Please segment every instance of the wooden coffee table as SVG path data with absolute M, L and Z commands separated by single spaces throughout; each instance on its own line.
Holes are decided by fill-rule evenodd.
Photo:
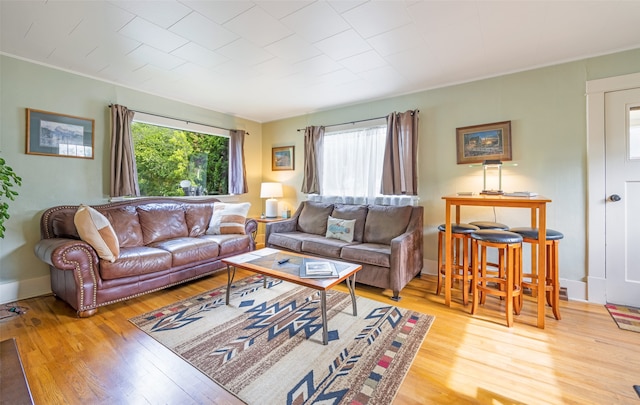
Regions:
M 321 258 L 269 248 L 265 248 L 221 260 L 227 265 L 228 281 L 226 295 L 226 304 L 229 305 L 231 285 L 235 276 L 236 268 L 240 268 L 264 275 L 264 287 L 266 288 L 266 277 L 271 277 L 321 291 L 321 306 L 323 333 L 323 344 L 328 345 L 326 292 L 340 282 L 345 281 L 351 296 L 353 312 L 353 316 L 357 316 L 357 308 L 354 289 L 356 273 L 362 269 L 361 265 Z M 299 273 L 299 267 L 304 259 L 314 259 L 332 262 L 340 275 L 336 278 L 300 278 Z M 285 263 L 281 264 L 277 262 L 283 259 L 290 259 Z

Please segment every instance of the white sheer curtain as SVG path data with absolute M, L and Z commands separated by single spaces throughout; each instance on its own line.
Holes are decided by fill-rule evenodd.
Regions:
M 323 159 L 322 195 L 326 197 L 338 197 L 342 200 L 353 200 L 354 203 L 373 202 L 376 196 L 380 195 L 380 185 L 382 173 L 384 151 L 385 147 L 386 125 L 374 127 L 355 129 L 325 133 Z

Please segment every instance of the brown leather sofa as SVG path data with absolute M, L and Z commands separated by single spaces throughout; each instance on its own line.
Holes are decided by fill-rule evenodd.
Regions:
M 422 271 L 423 263 L 423 206 L 398 206 L 335 204 L 305 201 L 298 208 L 291 219 L 266 224 L 265 240 L 268 247 L 361 264 L 364 268 L 357 273 L 356 282 L 393 290 L 392 300 L 400 300 L 400 290 Z M 346 220 L 355 220 L 352 241 L 348 241 L 327 237 L 328 217 Z
M 109 220 L 118 238 L 120 249 L 118 258 L 113 262 L 101 259 L 92 246 L 81 240 L 74 224 L 74 216 L 79 206 L 70 205 L 53 207 L 46 210 L 41 217 L 41 240 L 35 247 L 35 254 L 50 266 L 51 278 L 51 287 L 54 294 L 72 306 L 81 318 L 96 314 L 98 307 L 117 302 L 209 275 L 226 267 L 220 259 L 256 249 L 254 238 L 258 222 L 247 218 L 245 225 L 245 234 L 210 235 L 205 233 L 212 215 L 215 199 L 140 198 L 92 206 Z

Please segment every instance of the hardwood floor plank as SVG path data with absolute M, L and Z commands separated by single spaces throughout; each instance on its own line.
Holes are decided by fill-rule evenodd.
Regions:
M 436 318 L 395 399 L 395 405 L 434 403 L 527 404 L 601 404 L 605 403 L 638 404 L 638 399 L 632 385 L 640 383 L 640 354 L 637 349 L 640 343 L 640 334 L 619 329 L 602 305 L 579 302 L 561 302 L 562 321 L 556 321 L 548 308 L 546 327 L 542 330 L 536 327 L 536 303 L 526 296 L 521 316 L 515 316 L 515 327 L 505 327 L 502 301 L 489 299 L 473 318 L 469 313 L 470 306 L 462 306 L 459 292 L 454 294 L 451 308 L 444 306 L 444 295 L 434 296 L 435 277 L 423 276 L 411 281 L 401 294 L 403 298 L 397 305 L 432 315 Z M 226 272 L 214 276 L 101 308 L 92 318 L 79 319 L 68 305 L 50 295 L 22 301 L 18 304 L 30 308 L 26 314 L 4 320 L 0 324 L 2 339 L 15 337 L 35 403 L 52 404 L 118 403 L 221 404 L 230 405 L 242 402 L 166 348 L 131 324 L 127 319 L 226 284 Z M 392 305 L 391 292 L 358 284 L 356 294 Z M 251 275 L 240 270 L 235 279 Z M 341 284 L 338 289 L 347 292 Z

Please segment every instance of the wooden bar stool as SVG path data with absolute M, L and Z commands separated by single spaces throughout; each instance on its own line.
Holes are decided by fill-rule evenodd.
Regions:
M 559 320 L 561 319 L 559 303 L 560 288 L 559 277 L 559 242 L 564 236 L 561 232 L 550 229 L 546 229 L 546 263 L 545 288 L 547 304 L 552 307 L 553 312 L 555 319 Z M 531 272 L 522 274 L 522 287 L 531 289 L 532 295 L 537 298 L 538 276 L 536 261 L 537 258 L 536 251 L 538 240 L 538 229 L 527 227 L 515 228 L 510 230 L 524 237 L 522 242 L 531 244 L 532 248 Z M 520 300 L 524 298 L 521 295 Z
M 471 233 L 472 279 L 472 303 L 471 314 L 475 314 L 479 304 L 484 304 L 487 295 L 499 296 L 505 303 L 505 311 L 507 326 L 513 326 L 513 314 L 520 314 L 521 304 L 520 298 L 521 292 L 520 282 L 521 278 L 522 256 L 522 236 L 516 233 L 500 230 L 479 230 Z M 498 249 L 498 272 L 493 274 L 487 271 L 487 248 L 493 248 Z
M 476 226 L 463 223 L 458 224 L 452 224 L 452 233 L 453 259 L 451 268 L 452 286 L 454 280 L 462 280 L 462 297 L 464 306 L 468 304 L 468 296 L 470 285 L 471 276 L 470 271 L 470 256 L 469 252 L 470 242 L 470 234 L 480 229 Z M 437 282 L 436 295 L 440 295 L 444 283 L 445 271 L 445 263 L 443 259 L 444 239 L 447 225 L 443 224 L 438 227 L 438 246 L 437 267 L 439 272 Z M 462 255 L 460 255 L 460 245 L 462 245 Z
M 502 230 L 507 231 L 509 230 L 509 226 L 501 223 L 488 221 L 473 221 L 475 222 L 470 222 L 470 225 L 472 225 L 476 226 L 482 230 L 484 229 L 497 230 Z

